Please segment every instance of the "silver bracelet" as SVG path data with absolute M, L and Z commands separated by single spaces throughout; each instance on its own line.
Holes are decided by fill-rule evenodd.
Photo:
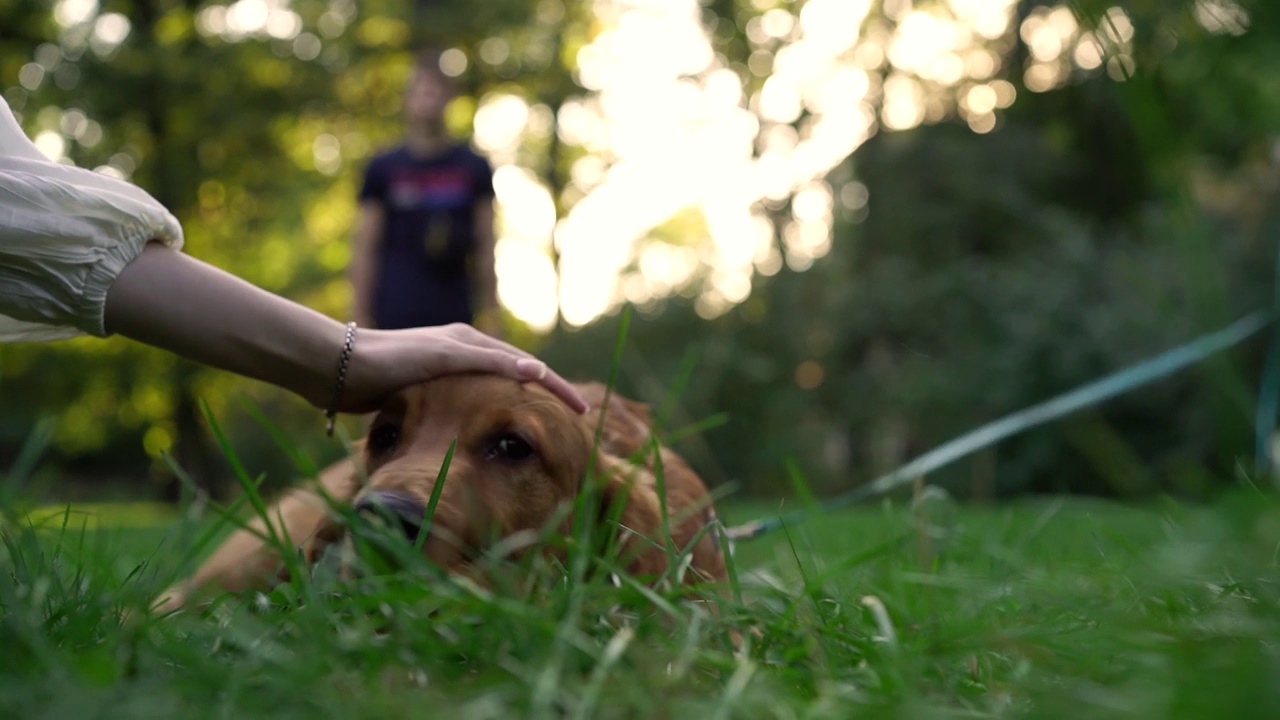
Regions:
M 352 353 L 354 348 L 357 325 L 354 321 L 346 324 L 346 332 L 343 349 L 340 356 L 334 393 L 331 401 L 326 411 L 327 425 L 327 435 L 331 438 L 334 432 L 338 404 L 344 387 L 346 374 L 350 363 Z

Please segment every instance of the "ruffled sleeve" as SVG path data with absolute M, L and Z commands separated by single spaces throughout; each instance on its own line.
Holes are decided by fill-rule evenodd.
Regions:
M 127 264 L 136 258 L 149 241 L 157 240 L 179 250 L 184 242 L 181 228 L 174 216 L 156 200 L 137 186 L 102 174 L 48 160 L 23 133 L 7 103 L 0 96 L 0 342 L 22 342 L 63 339 L 84 334 L 104 336 L 104 306 L 108 288 Z

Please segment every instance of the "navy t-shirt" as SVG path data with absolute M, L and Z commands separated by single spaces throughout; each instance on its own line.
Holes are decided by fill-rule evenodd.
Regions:
M 386 212 L 374 283 L 373 314 L 378 328 L 389 329 L 441 325 L 456 322 L 471 323 L 473 316 L 469 263 L 475 246 L 473 212 L 477 201 L 489 201 L 494 195 L 491 167 L 486 160 L 463 145 L 454 145 L 441 153 L 427 158 L 416 158 L 403 146 L 375 156 L 368 166 L 358 198 L 380 202 Z

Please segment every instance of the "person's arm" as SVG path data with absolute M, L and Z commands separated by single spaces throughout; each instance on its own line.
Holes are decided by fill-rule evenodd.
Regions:
M 277 385 L 298 394 L 317 407 L 327 407 L 335 390 L 337 366 L 345 337 L 344 325 L 319 313 L 261 289 L 212 266 L 153 242 L 119 274 L 108 290 L 105 308 L 106 331 L 177 353 L 198 362 Z M 344 412 L 369 412 L 399 388 L 451 372 L 491 371 L 522 380 L 538 380 L 580 412 L 587 408 L 584 399 L 564 380 L 528 354 L 460 323 L 449 326 L 398 331 L 359 330 L 338 409 Z
M 161 204 L 137 186 L 95 172 L 48 161 L 23 133 L 6 102 L 0 96 L 0 272 L 0 308 L 0 342 L 116 333 L 181 355 L 198 362 L 271 383 L 300 395 L 318 407 L 327 407 L 333 397 L 346 331 L 344 325 L 179 252 L 184 240 L 179 222 Z M 570 385 L 528 354 L 459 323 L 448 327 L 400 331 L 358 330 L 338 411 L 369 412 L 399 388 L 444 374 L 470 371 L 493 372 L 522 380 L 538 380 L 580 412 L 587 404 Z M 367 180 L 361 197 L 376 195 L 382 187 Z
M 474 238 L 475 242 L 474 283 L 477 306 L 477 326 L 482 330 L 497 337 L 501 337 L 502 327 L 500 309 L 497 292 L 497 279 L 495 265 L 495 251 L 496 241 L 494 227 L 495 215 L 493 197 L 480 197 L 474 206 L 473 215 Z
M 382 242 L 385 219 L 385 208 L 378 200 L 368 199 L 359 202 L 359 213 L 348 271 L 353 293 L 352 318 L 364 327 L 374 327 L 374 285 L 378 270 L 379 248 Z

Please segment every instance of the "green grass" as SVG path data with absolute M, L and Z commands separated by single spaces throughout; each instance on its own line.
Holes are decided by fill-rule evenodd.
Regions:
M 959 508 L 942 497 L 916 507 L 889 504 L 824 515 L 737 548 L 741 603 L 724 595 L 712 613 L 671 593 L 544 573 L 539 581 L 490 594 L 444 578 L 417 564 L 345 585 L 333 580 L 289 585 L 267 598 L 218 601 L 209 612 L 122 623 L 119 610 L 138 607 L 173 577 L 191 532 L 99 520 L 97 530 L 83 530 L 77 513 L 49 520 L 38 533 L 12 520 L 4 526 L 0 582 L 0 718 L 293 717 L 303 718 L 508 717 L 929 717 L 1140 718 L 1275 717 L 1280 713 L 1280 629 L 1276 564 L 1280 538 L 1280 502 L 1255 494 L 1240 494 L 1203 509 L 1166 504 L 1132 508 L 1084 499 Z M 727 505 L 729 521 L 755 518 L 765 506 Z M 740 651 L 731 638 L 735 632 L 746 638 Z

